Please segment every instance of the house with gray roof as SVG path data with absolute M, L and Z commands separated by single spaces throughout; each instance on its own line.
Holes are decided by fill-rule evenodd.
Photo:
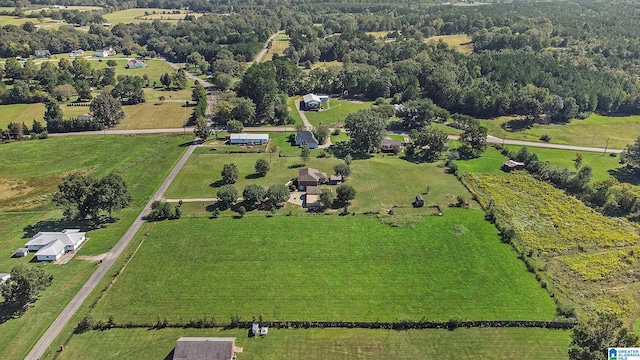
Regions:
M 309 149 L 313 149 L 318 148 L 319 144 L 319 142 L 313 133 L 314 132 L 308 131 L 310 130 L 306 130 L 296 134 L 295 139 L 295 143 L 297 146 L 301 146 L 306 145 Z
M 322 184 L 327 183 L 327 174 L 323 173 L 316 169 L 310 168 L 302 168 L 298 170 L 297 184 L 300 191 L 304 191 L 307 190 L 307 187 L 316 187 Z
M 235 342 L 236 338 L 198 337 L 182 337 L 177 340 L 173 356 L 173 360 L 229 360 L 233 359 L 236 352 L 241 352 L 241 349 L 235 347 Z
M 402 142 L 398 140 L 388 139 L 390 138 L 386 138 L 381 140 L 380 147 L 381 145 L 381 151 L 393 151 L 394 149 L 395 148 L 402 149 Z
M 49 50 L 35 50 L 35 56 L 38 58 L 47 58 L 51 56 L 51 54 Z
M 30 251 L 36 251 L 35 257 L 39 261 L 53 261 L 57 260 L 65 253 L 77 250 L 86 239 L 86 233 L 82 232 L 78 229 L 65 229 L 60 232 L 38 232 L 30 241 L 25 244 L 26 248 Z
M 318 95 L 310 93 L 311 94 L 304 95 L 303 98 L 303 110 L 312 111 L 317 111 L 321 109 L 321 104 L 322 100 Z

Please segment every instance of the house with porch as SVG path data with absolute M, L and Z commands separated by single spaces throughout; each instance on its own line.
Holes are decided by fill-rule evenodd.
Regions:
M 307 187 L 314 186 L 318 186 L 327 183 L 328 178 L 326 174 L 319 171 L 319 170 L 311 168 L 302 168 L 298 170 L 297 185 L 300 191 L 306 191 Z
M 308 131 L 310 130 L 306 130 L 296 134 L 295 139 L 295 145 L 299 146 L 303 146 L 306 145 L 309 149 L 313 149 L 318 148 L 319 144 L 319 142 L 313 133 L 314 132 Z

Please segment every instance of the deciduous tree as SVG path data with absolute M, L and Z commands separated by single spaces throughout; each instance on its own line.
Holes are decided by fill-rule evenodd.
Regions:
M 92 114 L 100 123 L 106 127 L 112 127 L 118 124 L 123 119 L 125 115 L 120 101 L 114 98 L 111 94 L 101 93 L 91 102 L 90 109 Z
M 337 201 L 338 201 L 343 204 L 347 204 L 348 203 L 355 198 L 356 192 L 356 191 L 352 186 L 344 184 L 342 184 L 336 188 L 337 197 Z
M 265 198 L 267 192 L 262 186 L 255 184 L 249 184 L 244 188 L 243 193 L 243 197 L 246 202 L 252 206 L 256 206 L 260 204 Z
M 0 285 L 0 294 L 3 298 L 5 303 L 11 306 L 24 306 L 34 301 L 40 292 L 49 287 L 53 279 L 52 275 L 42 267 L 29 266 L 23 265 L 18 265 L 11 270 L 11 277 L 5 282 Z
M 378 150 L 382 139 L 386 133 L 386 119 L 380 113 L 367 109 L 355 112 L 348 115 L 345 120 L 345 129 L 349 132 L 350 138 L 349 143 L 352 150 L 359 153 L 370 153 Z
M 204 118 L 197 118 L 196 121 L 194 128 L 194 135 L 198 138 L 204 141 L 205 141 L 212 135 L 212 131 L 211 128 L 207 122 Z
M 270 186 L 267 191 L 267 198 L 270 204 L 274 206 L 278 204 L 286 202 L 289 198 L 289 190 L 285 185 L 281 184 L 276 184 Z
M 266 175 L 270 169 L 270 167 L 269 162 L 268 162 L 264 159 L 258 159 L 255 164 L 254 169 L 256 173 L 257 174 L 262 177 L 266 176 Z
M 607 353 L 609 347 L 637 347 L 639 343 L 639 339 L 638 335 L 623 327 L 623 322 L 616 315 L 609 313 L 605 313 L 587 322 L 582 322 L 575 326 L 572 332 L 572 340 L 569 347 L 568 354 L 570 360 L 603 360 L 608 358 Z
M 217 192 L 217 197 L 219 201 L 223 208 L 227 208 L 237 201 L 238 197 L 238 192 L 234 186 L 230 185 L 223 185 Z
M 236 182 L 238 178 L 239 174 L 239 172 L 236 164 L 234 163 L 227 163 L 229 164 L 224 164 L 223 168 L 221 171 L 222 182 L 225 184 L 232 184 Z
M 239 121 L 235 120 L 231 120 L 227 122 L 227 131 L 230 133 L 241 133 L 244 127 L 242 123 Z

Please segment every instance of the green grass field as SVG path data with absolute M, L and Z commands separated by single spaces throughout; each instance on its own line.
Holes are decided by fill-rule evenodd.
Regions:
M 437 44 L 441 40 L 447 44 L 451 48 L 461 53 L 465 54 L 469 54 L 473 52 L 473 45 L 471 44 L 472 38 L 465 34 L 457 34 L 455 35 L 445 35 L 435 36 L 424 39 L 425 42 Z
M 293 96 L 295 97 L 290 97 L 287 102 L 290 115 L 295 121 L 295 124 L 303 124 L 303 122 L 297 110 L 296 104 L 295 101 L 301 97 L 297 96 Z
M 305 111 L 306 116 L 311 125 L 316 126 L 323 124 L 331 126 L 338 123 L 344 124 L 345 117 L 349 114 L 362 109 L 371 108 L 372 102 L 358 102 L 335 99 L 330 99 L 330 107 L 329 109 L 317 112 L 313 111 Z
M 102 137 L 80 137 L 52 138 L 41 141 L 28 141 L 6 144 L 0 147 L 0 156 L 6 159 L 29 159 L 29 161 L 9 161 L 0 168 L 0 188 L 10 182 L 24 186 L 29 191 L 18 195 L 2 187 L 2 209 L 39 207 L 43 210 L 12 212 L 0 212 L 0 272 L 9 272 L 15 265 L 28 262 L 33 255 L 23 259 L 11 258 L 11 254 L 28 240 L 24 238 L 25 228 L 35 226 L 34 231 L 75 225 L 57 222 L 62 212 L 49 206 L 50 195 L 63 175 L 77 169 L 95 176 L 101 176 L 113 171 L 122 175 L 129 186 L 133 199 L 131 206 L 115 214 L 119 221 L 106 227 L 88 232 L 89 241 L 78 251 L 78 256 L 65 265 L 41 264 L 55 276 L 52 286 L 43 292 L 40 300 L 20 318 L 8 320 L 0 325 L 0 353 L 3 359 L 22 359 L 59 313 L 94 271 L 97 263 L 78 259 L 83 255 L 93 255 L 105 253 L 118 241 L 140 212 L 142 207 L 168 173 L 185 148 L 178 146 L 189 139 L 178 136 L 129 136 L 119 137 L 111 136 L 106 139 Z
M 185 109 L 183 102 L 168 102 L 160 103 L 156 100 L 148 100 L 148 102 L 143 104 L 123 106 L 126 117 L 114 128 L 123 130 L 136 129 L 163 128 L 175 128 L 182 127 L 185 122 L 191 115 L 193 111 L 192 106 Z M 34 119 L 38 121 L 43 125 L 46 125 L 43 119 L 45 109 L 43 103 L 30 104 L 0 105 L 0 128 L 5 129 L 10 122 L 24 122 L 30 129 Z M 61 107 L 65 118 L 70 117 L 76 117 L 90 111 L 89 107 L 77 106 L 67 106 L 64 103 Z
M 164 61 L 160 60 L 145 60 L 145 65 L 143 68 L 131 69 L 127 69 L 126 66 L 128 60 L 127 58 L 121 59 L 114 59 L 108 58 L 102 62 L 98 61 L 89 61 L 93 68 L 98 69 L 102 69 L 107 68 L 106 60 L 115 60 L 117 64 L 115 67 L 116 77 L 120 75 L 138 76 L 142 77 L 145 73 L 149 77 L 151 87 L 155 81 L 157 86 L 162 86 L 159 80 L 161 75 L 165 73 L 173 74 L 177 71 L 174 69 Z M 188 79 L 189 86 L 193 86 L 193 80 Z
M 371 217 L 306 216 L 240 219 L 186 219 L 157 223 L 134 258 L 96 307 L 95 317 L 104 320 L 112 314 L 116 322 L 153 322 L 165 316 L 171 321 L 213 315 L 225 323 L 234 314 L 246 319 L 262 314 L 266 320 L 361 320 L 432 319 L 550 319 L 554 317 L 555 305 L 508 245 L 499 242 L 495 228 L 485 220 L 482 210 L 451 209 L 444 217 L 425 217 L 423 224 L 412 227 L 390 227 Z
M 542 135 L 547 134 L 551 137 L 550 143 L 588 146 L 604 148 L 609 138 L 609 148 L 616 149 L 624 149 L 627 144 L 633 143 L 640 134 L 640 116 L 612 117 L 594 114 L 583 120 L 572 120 L 569 124 L 563 125 L 554 124 L 546 125 L 535 125 L 531 128 L 521 131 L 506 132 L 507 138 L 511 139 L 531 141 L 538 141 Z M 501 125 L 510 121 L 511 117 L 503 117 L 492 120 L 482 120 L 483 125 L 489 128 L 489 134 L 501 138 L 506 134 Z
M 271 61 L 274 55 L 274 54 L 281 55 L 283 54 L 285 50 L 289 47 L 290 43 L 289 42 L 289 36 L 285 34 L 279 34 L 272 40 L 272 45 L 268 52 L 266 53 L 262 59 L 262 62 Z
M 569 332 L 563 331 L 536 329 L 460 329 L 453 331 L 437 330 L 399 331 L 344 329 L 271 330 L 266 338 L 246 338 L 246 330 L 194 329 L 165 329 L 161 330 L 129 329 L 104 331 L 93 331 L 75 336 L 57 359 L 97 358 L 121 360 L 147 358 L 162 359 L 172 351 L 178 338 L 183 336 L 212 337 L 236 337 L 237 346 L 243 347 L 243 353 L 237 355 L 240 360 L 261 359 L 265 360 L 296 359 L 321 360 L 366 359 L 519 359 L 566 359 L 566 353 L 569 342 Z
M 180 10 L 180 14 L 171 14 L 176 10 L 156 8 L 134 8 L 132 9 L 122 10 L 103 15 L 108 22 L 113 24 L 126 23 L 131 23 L 152 22 L 153 20 L 170 21 L 176 22 L 180 20 L 183 20 L 186 14 L 184 10 Z M 189 12 L 193 15 L 197 17 L 203 14 Z M 144 13 L 148 13 L 147 17 Z M 165 12 L 165 14 L 161 13 Z
M 22 18 L 14 16 L 8 15 L 0 15 L 0 26 L 10 25 L 14 25 L 19 26 L 24 24 L 30 22 L 42 29 L 53 29 L 57 28 L 61 26 L 69 26 L 69 24 L 64 23 L 60 23 L 48 22 L 51 20 L 48 18 L 43 18 L 43 21 L 41 22 L 36 18 Z
M 547 161 L 553 165 L 565 167 L 572 171 L 575 169 L 573 159 L 575 159 L 577 153 L 581 154 L 583 158 L 583 166 L 590 166 L 593 170 L 593 176 L 592 181 L 598 181 L 606 179 L 612 175 L 609 173 L 621 168 L 617 157 L 613 157 L 600 153 L 588 152 L 577 152 L 572 150 L 555 149 L 528 147 L 529 151 L 536 154 L 541 161 Z M 492 147 L 488 147 L 484 154 L 480 158 L 469 160 L 460 160 L 455 162 L 459 167 L 460 171 L 470 173 L 505 174 L 501 169 L 503 163 L 509 159 L 501 154 L 499 151 Z M 509 145 L 505 145 L 506 148 L 513 152 L 519 151 L 522 146 Z M 452 143 L 452 147 L 458 146 Z
M 439 204 L 446 207 L 451 203 L 455 203 L 458 195 L 470 200 L 470 193 L 451 175 L 445 174 L 440 163 L 424 164 L 414 164 L 390 155 L 379 155 L 367 160 L 354 160 L 351 166 L 351 174 L 347 182 L 356 189 L 357 194 L 349 209 L 358 212 L 376 212 L 385 211 L 395 206 L 409 206 L 417 194 L 423 194 L 426 205 Z M 272 184 L 284 184 L 297 176 L 297 165 L 301 164 L 301 160 L 298 156 L 288 157 L 279 157 L 267 154 L 236 154 L 220 155 L 203 153 L 193 155 L 168 189 L 165 197 L 175 199 L 198 198 L 216 198 L 217 187 L 216 183 L 220 178 L 220 171 L 225 163 L 234 163 L 238 166 L 240 175 L 238 181 L 234 186 L 241 192 L 246 185 L 254 183 L 267 187 Z M 312 157 L 306 165 L 329 174 L 333 173 L 333 167 L 341 161 L 335 158 L 318 158 Z M 260 158 L 271 160 L 271 169 L 265 178 L 256 178 L 252 177 L 255 161 Z M 429 194 L 424 194 L 429 187 Z

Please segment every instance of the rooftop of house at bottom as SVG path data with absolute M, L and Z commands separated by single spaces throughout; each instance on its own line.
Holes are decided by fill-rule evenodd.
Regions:
M 177 340 L 173 356 L 173 360 L 229 360 L 233 359 L 236 352 L 242 352 L 242 349 L 235 346 L 235 338 L 197 337 L 182 337 Z
M 35 255 L 37 260 L 42 261 L 53 261 L 57 260 L 65 253 L 77 250 L 86 239 L 86 233 L 82 232 L 78 229 L 65 229 L 60 232 L 39 232 L 29 241 L 25 245 L 29 251 L 37 251 Z

